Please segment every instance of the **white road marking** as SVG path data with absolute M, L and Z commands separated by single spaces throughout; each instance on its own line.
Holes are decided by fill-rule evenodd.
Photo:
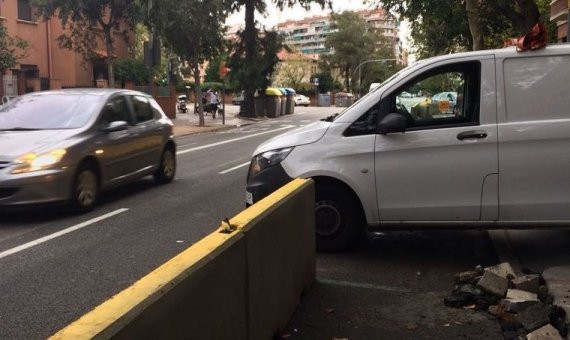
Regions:
M 299 122 L 304 123 L 309 123 L 312 121 L 310 120 L 302 120 Z
M 185 154 L 188 153 L 213 147 L 234 142 L 237 141 L 255 137 L 258 136 L 266 134 L 271 133 L 288 129 L 295 127 L 295 125 L 287 125 L 285 126 L 277 129 L 271 130 L 249 135 L 228 140 L 218 142 L 201 146 L 188 149 L 179 151 L 178 150 L 177 155 Z
M 241 168 L 246 166 L 250 164 L 250 162 L 249 161 L 244 163 L 231 168 L 220 172 L 218 173 L 222 175 L 225 174 L 226 174 L 233 171 Z
M 186 147 L 189 146 L 199 144 L 196 142 L 194 142 L 192 143 L 180 145 L 177 145 L 178 148 Z
M 61 236 L 72 232 L 88 226 L 101 221 L 125 212 L 129 210 L 128 208 L 122 208 L 106 214 L 92 219 L 73 226 L 35 240 L 5 251 L 0 252 L 0 259 L 19 252 L 30 248 Z

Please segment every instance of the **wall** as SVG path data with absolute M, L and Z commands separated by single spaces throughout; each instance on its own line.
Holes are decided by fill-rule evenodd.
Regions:
M 211 234 L 54 335 L 51 339 L 109 339 L 179 339 L 183 338 L 202 339 L 271 339 L 287 325 L 304 292 L 310 288 L 315 277 L 314 184 L 312 180 L 296 179 L 230 220 L 233 230 L 226 233 L 219 230 Z

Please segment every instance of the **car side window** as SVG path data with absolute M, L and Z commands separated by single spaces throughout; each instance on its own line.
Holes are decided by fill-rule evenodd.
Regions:
M 379 112 L 379 104 L 375 104 L 374 106 L 365 113 L 357 120 L 345 131 L 344 135 L 347 137 L 364 135 L 375 134 L 377 127 Z
M 132 101 L 133 107 L 135 114 L 136 124 L 141 123 L 153 120 L 154 115 L 152 110 L 148 99 L 142 96 L 132 96 Z
M 410 82 L 399 89 L 390 98 L 390 112 L 396 112 L 407 118 L 407 129 L 412 130 L 478 124 L 479 116 L 479 101 L 480 67 L 474 63 L 468 63 L 453 66 L 434 71 Z
M 104 107 L 102 111 L 101 118 L 101 125 L 107 125 L 116 121 L 125 121 L 131 124 L 131 120 L 128 105 L 125 96 L 116 96 L 118 97 L 111 98 Z
M 152 108 L 154 119 L 161 119 L 163 115 L 163 111 L 159 104 L 154 99 L 150 99 L 150 101 L 149 101 Z

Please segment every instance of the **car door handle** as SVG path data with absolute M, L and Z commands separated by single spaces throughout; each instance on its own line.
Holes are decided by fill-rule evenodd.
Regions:
M 466 131 L 458 134 L 457 137 L 458 140 L 473 139 L 483 139 L 487 137 L 489 135 L 484 131 Z
M 164 127 L 157 127 L 159 128 L 155 128 L 155 131 L 159 132 L 164 130 Z

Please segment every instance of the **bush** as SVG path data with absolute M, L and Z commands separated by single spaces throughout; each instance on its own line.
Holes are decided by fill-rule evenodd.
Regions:
M 311 95 L 315 94 L 315 90 L 316 90 L 314 85 L 310 83 L 306 82 L 301 82 L 298 87 L 294 89 L 297 93 L 305 95 Z
M 116 81 L 123 83 L 128 82 L 132 82 L 138 86 L 142 86 L 147 85 L 150 77 L 150 71 L 143 61 L 138 59 L 126 58 L 119 58 L 114 61 L 114 73 Z

